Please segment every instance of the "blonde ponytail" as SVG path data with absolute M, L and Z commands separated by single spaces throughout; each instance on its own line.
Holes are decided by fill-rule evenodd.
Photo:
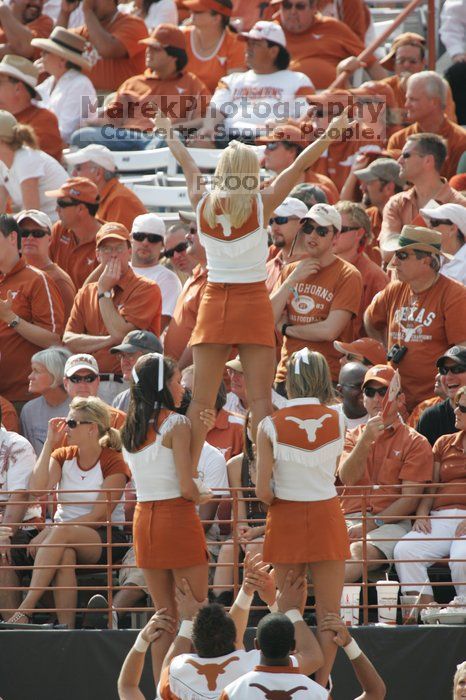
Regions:
M 108 448 L 112 449 L 116 451 L 121 451 L 122 444 L 119 430 L 112 427 L 109 427 L 106 432 L 99 440 L 99 445 L 103 448 Z
M 39 146 L 35 131 L 31 126 L 18 123 L 12 128 L 12 138 L 7 140 L 8 145 L 15 151 L 24 146 L 28 146 L 33 149 L 38 149 Z

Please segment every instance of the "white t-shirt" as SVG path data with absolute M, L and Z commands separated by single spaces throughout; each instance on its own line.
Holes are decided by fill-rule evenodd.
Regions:
M 0 160 L 0 185 L 5 188 L 13 201 L 15 211 L 24 209 L 21 185 L 23 181 L 33 178 L 39 178 L 39 209 L 50 217 L 53 223 L 59 219 L 55 210 L 56 200 L 52 197 L 45 197 L 45 191 L 59 189 L 68 177 L 67 172 L 54 158 L 42 151 L 23 146 L 15 152 L 13 162 L 10 169 Z
M 449 260 L 443 264 L 440 270 L 441 274 L 449 278 L 457 281 L 466 286 L 466 243 L 457 251 L 452 260 Z
M 228 495 L 229 484 L 227 471 L 226 460 L 220 451 L 205 441 L 202 449 L 198 465 L 198 469 L 199 477 L 205 487 L 212 490 L 215 495 L 224 496 Z
M 8 501 L 10 496 L 6 492 L 25 490 L 28 488 L 31 475 L 36 462 L 36 456 L 32 446 L 26 438 L 12 431 L 7 431 L 4 427 L 0 426 L 0 503 Z M 23 519 L 25 521 L 41 517 L 41 507 L 37 504 L 28 507 Z
M 178 11 L 174 0 L 159 0 L 158 2 L 154 2 L 150 5 L 148 13 L 144 20 L 145 23 L 149 32 L 151 31 L 160 24 L 165 23 L 176 25 L 178 25 Z M 132 2 L 118 5 L 118 10 L 121 12 L 131 14 L 135 14 L 135 4 Z
M 211 100 L 211 105 L 219 109 L 225 116 L 224 126 L 228 134 L 233 129 L 238 129 L 245 135 L 254 136 L 266 122 L 301 118 L 306 114 L 308 107 L 305 96 L 313 92 L 314 88 L 310 79 L 303 73 L 286 69 L 268 74 L 258 74 L 251 70 L 240 73 L 233 73 L 222 78 Z
M 136 274 L 151 280 L 157 283 L 160 289 L 162 298 L 162 315 L 173 316 L 174 311 L 178 297 L 181 292 L 182 288 L 181 282 L 176 274 L 162 265 L 158 264 L 150 267 L 139 267 L 132 265 L 132 268 Z
M 336 404 L 332 405 L 332 409 L 333 408 L 341 413 L 344 419 L 345 423 L 346 431 L 357 427 L 361 425 L 365 425 L 369 419 L 369 414 L 366 413 L 364 416 L 357 418 L 351 418 L 347 417 L 343 410 L 343 404 Z

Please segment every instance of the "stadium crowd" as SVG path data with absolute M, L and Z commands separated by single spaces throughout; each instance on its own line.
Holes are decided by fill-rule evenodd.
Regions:
M 151 645 L 154 680 L 161 698 L 329 698 L 331 670 L 339 647 L 348 655 L 366 700 L 385 698 L 385 684 L 340 619 L 342 586 L 388 573 L 420 608 L 441 602 L 429 579 L 429 567 L 440 560 L 449 571 L 457 605 L 466 609 L 466 41 L 466 0 L 441 2 L 440 35 L 448 60 L 445 75 L 429 69 L 426 34 L 396 28 L 387 44 L 371 50 L 376 31 L 369 3 L 359 0 L 131 0 L 12 0 L 0 4 L 0 481 L 0 616 L 6 624 L 29 625 L 43 604 L 63 626 L 85 625 L 78 612 L 80 567 L 117 564 L 118 581 L 111 602 L 114 628 L 127 624 L 127 611 L 149 603 L 156 611 L 128 655 L 119 678 L 120 698 L 137 698 L 145 652 Z M 141 172 L 122 178 L 117 165 L 139 151 L 148 160 L 158 152 L 178 163 L 174 182 L 192 206 L 173 212 L 147 202 L 137 188 Z M 244 651 L 243 639 L 254 595 L 272 610 L 259 621 L 255 651 Z M 302 617 L 310 590 L 315 610 L 315 636 Z M 215 173 L 198 164 L 201 149 L 212 154 Z M 466 683 L 464 665 L 455 678 L 455 700 Z M 109 603 L 98 594 L 88 602 L 89 610 Z

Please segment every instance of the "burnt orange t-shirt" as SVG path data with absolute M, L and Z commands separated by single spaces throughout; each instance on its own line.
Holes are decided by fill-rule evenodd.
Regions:
M 233 18 L 242 20 L 241 21 L 240 31 L 249 31 L 256 22 L 260 20 L 271 20 L 273 15 L 276 11 L 277 5 L 269 5 L 268 1 L 260 0 L 233 0 Z
M 223 455 L 226 461 L 242 452 L 244 445 L 244 417 L 222 409 L 217 414 L 215 425 L 207 434 L 206 439 L 208 443 L 220 451 Z
M 15 115 L 18 122 L 28 125 L 34 128 L 39 144 L 40 149 L 55 158 L 57 160 L 61 162 L 64 143 L 61 137 L 57 118 L 54 113 L 45 108 L 41 108 L 31 104 L 30 106 Z
M 377 294 L 367 311 L 370 325 L 379 330 L 388 328 L 388 348 L 396 343 L 409 348 L 397 367 L 400 373 L 402 388 L 406 396 L 407 407 L 410 412 L 421 401 L 431 396 L 436 372 L 436 361 L 450 346 L 466 343 L 466 288 L 460 283 L 439 274 L 437 281 L 428 289 L 415 295 L 408 284 L 400 281 L 391 282 L 384 290 Z
M 354 486 L 378 486 L 370 490 L 366 501 L 368 510 L 375 514 L 382 512 L 401 496 L 401 489 L 394 489 L 389 487 L 404 482 L 424 483 L 432 481 L 433 473 L 433 460 L 432 449 L 426 438 L 397 419 L 394 425 L 384 430 L 381 436 L 373 443 L 367 457 L 364 477 Z M 362 512 L 362 488 L 360 492 L 353 486 L 341 492 L 341 505 L 345 514 Z M 359 426 L 346 432 L 344 449 L 340 459 L 340 468 L 353 450 L 366 426 Z
M 88 47 L 84 55 L 91 63 L 92 67 L 89 76 L 96 90 L 115 91 L 126 80 L 132 76 L 143 73 L 145 69 L 145 45 L 138 42 L 147 37 L 148 33 L 145 23 L 142 19 L 131 14 L 117 12 L 110 22 L 105 24 L 103 28 L 124 45 L 127 55 L 123 57 L 107 58 L 102 58 L 96 49 L 92 45 L 86 25 L 71 30 L 87 39 Z
M 113 303 L 122 317 L 129 323 L 133 324 L 136 329 L 149 330 L 159 337 L 160 333 L 161 307 L 161 295 L 159 286 L 154 282 L 135 274 L 129 267 L 127 271 L 113 289 Z M 108 331 L 102 319 L 98 298 L 97 283 L 91 283 L 79 290 L 71 313 L 66 326 L 65 332 L 98 336 L 108 335 Z M 101 373 L 120 373 L 120 362 L 117 354 L 110 354 L 109 349 L 115 344 L 111 342 L 108 347 L 93 352 Z
M 304 281 L 295 284 L 297 299 L 291 292 L 285 308 L 288 316 L 288 323 L 295 325 L 302 325 L 315 323 L 325 320 L 331 311 L 340 310 L 348 311 L 353 315 L 357 314 L 360 306 L 362 290 L 362 283 L 361 276 L 354 266 L 336 257 L 332 263 Z M 349 342 L 353 340 L 352 333 L 352 320 L 340 336 L 329 341 L 308 341 L 284 336 L 280 362 L 277 370 L 276 382 L 286 379 L 286 362 L 292 353 L 305 347 L 323 354 L 329 364 L 333 380 L 337 382 L 340 368 L 339 361 L 341 355 L 334 348 L 333 341 L 337 340 Z M 294 262 L 287 265 L 283 270 L 277 283 L 277 289 L 285 281 L 299 263 Z
M 97 214 L 98 218 L 105 221 L 113 221 L 123 224 L 130 232 L 135 217 L 148 212 L 139 198 L 128 188 L 115 178 L 107 181 L 100 193 L 101 198 Z
M 21 257 L 12 270 L 5 275 L 0 275 L 0 298 L 7 299 L 8 290 L 13 294 L 12 311 L 23 320 L 62 336 L 64 325 L 64 307 L 58 289 L 52 280 L 42 271 L 27 265 Z M 27 401 L 33 397 L 28 392 L 28 376 L 30 372 L 30 362 L 32 355 L 42 349 L 22 337 L 15 328 L 9 328 L 5 322 L 0 321 L 0 393 L 11 401 Z
M 18 415 L 12 403 L 2 396 L 0 396 L 1 418 L 1 423 L 6 429 L 6 430 L 19 433 L 20 429 L 20 425 Z
M 70 276 L 56 264 L 51 262 L 43 271 L 53 280 L 61 296 L 64 306 L 65 314 L 65 318 L 68 318 L 71 311 L 76 293 L 76 288 Z
M 207 270 L 198 265 L 193 271 L 192 275 L 185 284 L 175 306 L 174 312 L 167 329 L 164 341 L 164 354 L 178 361 L 187 346 L 196 323 L 197 314 L 199 307 L 207 282 Z
M 381 268 L 367 256 L 364 251 L 355 261 L 354 265 L 361 275 L 363 288 L 360 307 L 359 311 L 355 320 L 354 328 L 355 330 L 355 338 L 365 337 L 365 330 L 363 321 L 364 313 L 374 297 L 378 292 L 384 289 L 389 282 L 389 278 Z
M 438 481 L 443 484 L 442 488 L 439 488 L 432 507 L 434 510 L 447 508 L 461 508 L 466 509 L 466 465 L 465 454 L 463 450 L 463 443 L 465 435 L 464 430 L 457 433 L 441 436 L 435 443 L 433 447 L 434 462 L 440 464 L 440 469 Z
M 50 257 L 57 265 L 69 275 L 76 288 L 80 289 L 88 276 L 98 265 L 95 254 L 96 250 L 95 238 L 94 240 L 80 244 L 75 234 L 71 230 L 64 228 L 62 223 L 59 221 L 52 226 L 51 240 L 49 250 Z M 99 218 L 98 221 L 103 225 L 105 221 Z
M 196 75 L 212 94 L 213 94 L 221 78 L 231 72 L 246 70 L 245 53 L 245 42 L 240 41 L 237 34 L 228 30 L 225 31 L 221 40 L 217 48 L 210 57 L 206 58 L 200 57 L 194 46 L 193 26 L 182 26 L 181 28 L 186 36 L 186 47 L 188 58 L 187 70 Z

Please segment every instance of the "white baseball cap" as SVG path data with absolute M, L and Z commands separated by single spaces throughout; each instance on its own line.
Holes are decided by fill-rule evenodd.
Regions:
M 296 198 L 292 197 L 288 197 L 283 200 L 283 202 L 275 209 L 274 214 L 277 216 L 296 217 L 300 219 L 305 218 L 308 210 L 306 205 L 300 200 Z
M 99 376 L 99 368 L 96 360 L 92 355 L 84 353 L 80 353 L 70 356 L 66 362 L 64 370 L 64 377 L 72 377 L 78 370 L 86 369 Z
M 91 144 L 82 149 L 65 155 L 64 157 L 67 164 L 72 165 L 79 165 L 88 162 L 92 162 L 113 173 L 116 169 L 116 165 L 114 157 L 111 151 L 106 146 L 95 144 Z
M 38 210 L 32 209 L 23 210 L 18 213 L 16 217 L 17 222 L 20 223 L 26 219 L 30 219 L 43 228 L 47 228 L 51 232 L 52 224 L 51 220 L 48 215 Z
M 249 39 L 266 40 L 277 44 L 286 49 L 286 40 L 284 32 L 281 26 L 274 22 L 264 21 L 262 20 L 255 23 L 253 27 L 248 32 L 244 32 L 239 35 L 240 39 L 245 40 Z
M 154 213 L 146 213 L 148 214 L 138 215 L 133 221 L 131 233 L 144 233 L 155 234 L 165 239 L 166 233 L 166 227 L 162 218 Z
M 466 209 L 463 205 L 451 203 L 447 203 L 433 207 L 433 206 L 420 209 L 420 214 L 429 218 L 430 219 L 447 219 L 453 222 L 459 229 L 462 234 L 466 237 Z
M 317 224 L 325 226 L 332 225 L 339 231 L 341 231 L 342 225 L 342 221 L 341 216 L 334 206 L 326 204 L 318 203 L 311 207 L 301 221 L 308 219 L 313 219 Z

